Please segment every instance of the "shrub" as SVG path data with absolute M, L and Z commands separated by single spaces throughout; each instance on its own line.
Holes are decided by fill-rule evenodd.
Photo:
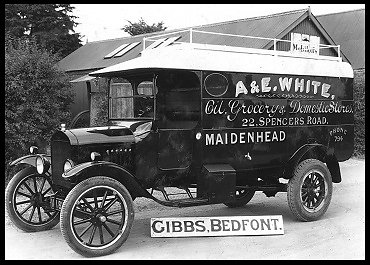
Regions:
M 35 41 L 10 37 L 6 35 L 5 46 L 5 155 L 6 171 L 8 162 L 28 153 L 28 149 L 30 145 L 38 145 L 41 151 L 45 151 L 46 147 L 49 143 L 49 140 L 54 131 L 59 128 L 61 123 L 66 123 L 70 118 L 70 114 L 68 110 L 68 106 L 72 101 L 72 95 L 70 91 L 70 86 L 67 75 L 56 68 L 56 64 L 59 58 L 44 49 L 38 47 Z
M 354 81 L 354 89 L 353 87 L 354 92 L 355 112 L 355 130 L 354 134 L 355 134 L 354 140 L 355 142 L 355 146 L 354 155 L 363 158 L 365 155 L 365 68 L 360 70 L 355 70 Z
M 98 81 L 98 91 L 91 93 L 91 103 L 90 120 L 90 124 L 92 127 L 95 126 L 106 126 L 108 123 L 108 93 L 107 95 L 108 87 L 108 79 L 104 78 L 99 78 Z

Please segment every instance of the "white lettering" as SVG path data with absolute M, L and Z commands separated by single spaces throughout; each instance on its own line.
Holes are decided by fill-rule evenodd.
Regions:
M 245 86 L 243 82 L 241 81 L 239 81 L 236 85 L 235 97 L 239 97 L 237 96 L 242 93 L 244 94 L 248 94 L 248 91 Z
M 244 140 L 245 134 L 245 132 L 241 132 L 243 133 L 240 133 L 240 138 L 239 143 L 243 143 L 244 145 L 245 141 L 245 138 Z
M 322 84 L 322 88 L 321 95 L 324 97 L 329 98 L 330 94 L 328 93 L 327 93 L 330 87 L 330 85 L 325 83 Z
M 283 141 L 284 141 L 286 137 L 286 135 L 284 131 L 280 131 L 280 139 L 278 140 Z
M 292 79 L 293 78 L 286 78 L 288 77 L 281 78 L 280 76 L 279 80 L 281 91 L 285 91 L 285 90 L 289 92 L 291 87 Z
M 248 142 L 254 143 L 254 132 L 248 132 Z
M 261 79 L 261 88 L 262 92 L 269 92 L 271 89 L 272 88 L 268 86 L 271 79 L 270 77 L 265 77 Z
M 216 145 L 220 144 L 218 143 L 223 144 L 223 140 L 222 139 L 221 134 L 217 134 Z
M 206 134 L 206 145 L 214 145 L 214 135 L 212 134 Z
M 295 83 L 295 92 L 298 92 L 299 89 L 299 92 L 303 92 L 304 90 L 304 79 L 299 80 L 299 78 L 296 78 Z
M 250 131 L 248 132 L 238 132 L 240 133 L 232 132 L 216 133 L 206 134 L 206 145 L 216 145 L 239 144 L 256 143 L 254 142 L 260 143 L 267 142 L 265 143 L 274 142 L 281 142 L 285 140 L 286 136 L 285 131 Z
M 309 93 L 310 91 L 310 80 L 307 80 L 306 85 L 306 93 Z
M 312 81 L 312 85 L 314 86 L 314 94 L 318 94 L 317 93 L 318 86 L 322 83 L 317 81 Z
M 232 144 L 236 144 L 238 139 L 237 138 L 237 134 L 235 133 L 231 133 L 230 137 L 231 136 L 230 144 L 231 143 Z

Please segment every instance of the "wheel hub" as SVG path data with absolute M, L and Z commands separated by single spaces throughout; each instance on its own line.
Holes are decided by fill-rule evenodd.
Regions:
M 43 197 L 41 193 L 37 192 L 36 193 L 32 195 L 31 200 L 31 204 L 35 206 L 38 206 L 42 204 L 43 202 Z
M 102 215 L 100 217 L 99 215 L 99 219 L 103 224 L 106 220 L 106 217 Z
M 98 212 L 94 213 L 94 214 L 92 218 L 92 222 L 96 225 L 102 225 L 102 223 L 105 223 L 107 219 L 106 216 Z

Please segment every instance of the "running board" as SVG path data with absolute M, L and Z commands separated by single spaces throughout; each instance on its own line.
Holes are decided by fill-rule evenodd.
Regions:
M 195 198 L 191 199 L 192 198 L 179 199 L 167 201 L 159 200 L 155 198 L 153 198 L 155 201 L 165 206 L 173 207 L 177 207 L 181 208 L 184 207 L 188 207 L 204 205 L 210 204 L 209 200 L 208 199 L 200 198 L 199 199 Z

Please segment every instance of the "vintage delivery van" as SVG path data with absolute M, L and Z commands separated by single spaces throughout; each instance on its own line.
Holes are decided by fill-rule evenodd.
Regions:
M 52 228 L 60 221 L 61 230 L 69 246 L 81 255 L 92 256 L 109 254 L 119 248 L 127 239 L 134 219 L 133 200 L 139 197 L 150 198 L 165 206 L 182 207 L 222 203 L 230 207 L 241 207 L 248 203 L 256 192 L 262 192 L 269 197 L 279 192 L 286 192 L 289 206 L 293 215 L 300 221 L 315 221 L 327 211 L 332 195 L 333 183 L 340 183 L 342 178 L 338 162 L 351 158 L 354 146 L 353 71 L 350 65 L 337 57 L 297 54 L 286 51 L 251 49 L 192 43 L 181 43 L 160 49 L 144 50 L 140 57 L 94 72 L 89 75 L 109 79 L 109 125 L 102 127 L 57 130 L 51 140 L 51 154 L 38 154 L 35 147 L 31 147 L 31 154 L 12 162 L 12 166 L 27 165 L 13 177 L 6 190 L 8 214 L 15 224 L 24 231 L 38 231 Z M 183 190 L 187 197 L 178 199 L 168 192 L 170 187 Z

